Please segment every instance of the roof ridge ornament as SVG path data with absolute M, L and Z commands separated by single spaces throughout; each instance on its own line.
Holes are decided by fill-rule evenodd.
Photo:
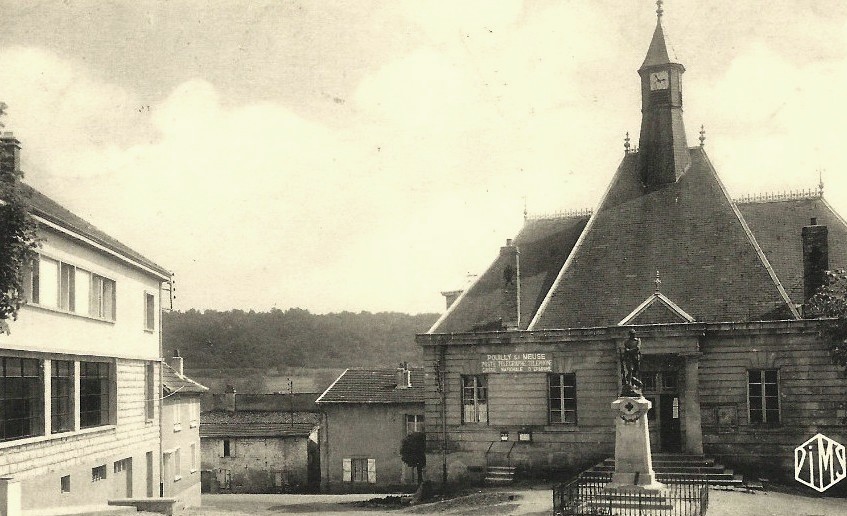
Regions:
M 625 154 L 629 154 L 631 146 L 630 141 L 630 136 L 628 131 L 627 130 L 626 135 L 624 141 Z
M 701 129 L 699 133 L 700 134 L 699 139 L 700 143 L 700 147 L 703 148 L 706 137 L 705 136 L 705 132 L 704 125 L 701 124 Z
M 663 0 L 657 0 L 656 5 L 657 3 L 657 11 L 656 9 L 657 17 L 660 19 L 663 15 L 664 10 L 663 9 Z
M 819 175 L 818 193 L 820 197 L 822 197 L 824 192 L 824 183 L 822 177 L 822 175 L 823 169 L 818 169 Z
M 660 293 L 660 286 L 662 282 L 660 278 L 660 273 L 658 269 L 656 271 L 655 281 L 654 279 L 655 287 L 655 295 L 659 295 Z

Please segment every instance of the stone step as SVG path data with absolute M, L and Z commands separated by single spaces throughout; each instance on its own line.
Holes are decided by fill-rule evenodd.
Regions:
M 75 506 L 71 505 L 67 506 L 37 509 L 26 509 L 21 511 L 21 516 L 123 516 L 133 514 L 137 514 L 138 510 L 133 507 L 119 507 L 104 505 L 83 505 Z
M 501 471 L 514 472 L 516 468 L 517 467 L 511 466 L 488 466 L 486 471 Z
M 722 486 L 737 486 L 739 487 L 744 485 L 742 476 L 730 473 L 723 473 L 719 474 L 709 474 L 696 477 L 702 478 L 711 485 Z M 583 473 L 583 477 L 589 480 L 593 480 L 599 482 L 609 482 L 611 479 L 611 474 L 606 472 L 588 472 Z M 662 482 L 668 482 L 669 478 L 668 474 L 657 473 L 657 481 Z M 678 475 L 672 475 L 671 480 L 678 478 Z
M 659 473 L 688 474 L 687 473 L 693 474 L 720 473 L 726 469 L 721 465 L 703 466 L 693 466 L 665 465 L 653 463 L 653 468 L 654 472 Z M 610 465 L 604 464 L 593 467 L 591 471 L 614 472 L 615 468 L 614 464 Z
M 710 458 L 702 459 L 658 459 L 654 457 L 652 460 L 653 465 L 672 466 L 677 466 L 706 467 L 716 465 L 715 460 Z M 615 462 L 615 458 L 607 458 L 600 464 L 614 466 Z
M 485 482 L 491 484 L 503 485 L 508 484 L 512 484 L 515 480 L 511 477 L 497 477 L 485 476 Z

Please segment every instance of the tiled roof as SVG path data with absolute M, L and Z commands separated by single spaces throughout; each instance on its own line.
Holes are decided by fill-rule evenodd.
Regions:
M 525 329 L 536 312 L 589 219 L 587 215 L 528 220 L 513 242 L 520 250 L 521 329 Z M 494 263 L 451 307 L 440 320 L 435 323 L 431 332 L 442 333 L 469 331 L 474 328 L 490 327 L 504 317 L 505 308 L 501 286 L 504 257 L 498 256 Z
M 305 424 L 317 424 L 320 420 L 320 414 L 312 412 L 296 412 L 275 411 L 271 412 L 263 411 L 238 411 L 234 412 L 215 410 L 217 411 L 202 412 L 200 420 L 201 425 L 211 424 L 224 425 L 243 425 L 248 426 L 258 424 L 289 424 L 293 421 L 296 424 L 300 423 Z
M 789 295 L 794 303 L 804 303 L 803 262 L 801 232 L 803 227 L 809 225 L 812 217 L 816 217 L 818 225 L 826 225 L 828 230 L 829 269 L 834 269 L 847 267 L 847 224 L 821 196 L 812 196 L 805 198 L 767 201 L 738 202 L 738 207 Z
M 340 375 L 332 385 L 318 398 L 317 403 L 423 403 L 425 398 L 423 389 L 424 373 L 423 369 L 411 369 L 411 387 L 397 389 L 396 384 L 396 369 L 370 369 L 350 368 Z
M 256 437 L 260 438 L 265 437 L 285 437 L 308 436 L 315 428 L 317 424 L 301 423 L 258 424 L 244 425 L 208 424 L 200 424 L 200 437 Z
M 253 411 L 242 411 L 230 412 L 217 411 L 203 412 L 200 416 L 200 437 L 277 437 L 309 435 L 320 422 L 320 414 L 311 412 Z
M 320 408 L 315 404 L 315 400 L 319 397 L 321 393 L 296 393 L 292 395 L 287 393 L 262 393 L 258 394 L 246 393 L 235 393 L 235 403 L 237 411 L 306 411 L 319 412 Z M 227 394 L 223 393 L 217 393 L 207 396 L 205 408 L 213 410 L 226 410 Z
M 21 183 L 25 195 L 29 197 L 34 214 L 46 220 L 87 238 L 130 260 L 150 269 L 166 278 L 170 277 L 171 272 L 123 244 L 59 204 L 29 185 Z
M 209 390 L 208 388 L 185 376 L 180 374 L 166 363 L 162 363 L 162 388 L 165 395 L 170 395 L 182 393 L 203 393 Z

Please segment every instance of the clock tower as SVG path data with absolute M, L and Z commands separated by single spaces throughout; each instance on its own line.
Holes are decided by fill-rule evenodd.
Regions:
M 662 25 L 663 1 L 659 0 L 657 12 L 658 17 L 655 31 L 646 57 L 638 72 L 641 78 L 642 102 L 642 119 L 639 148 L 640 159 L 639 166 L 641 180 L 647 190 L 653 190 L 675 182 L 684 174 L 691 161 L 687 144 L 683 121 L 681 77 L 685 70 L 684 66 L 677 61 L 672 49 L 666 40 Z

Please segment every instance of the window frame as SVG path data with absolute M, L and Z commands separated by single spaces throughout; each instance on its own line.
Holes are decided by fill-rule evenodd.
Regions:
M 113 362 L 97 361 L 84 361 L 80 360 L 80 406 L 78 411 L 81 429 L 101 427 L 114 424 L 115 412 L 113 405 L 115 401 L 115 388 L 114 384 L 115 368 Z M 86 405 L 87 400 L 96 399 L 100 401 L 98 411 L 100 415 L 99 423 L 91 423 L 85 418 L 85 414 L 93 414 L 94 410 Z M 87 391 L 95 380 L 99 383 L 98 388 L 99 392 Z M 89 374 L 88 368 L 96 363 L 97 374 L 94 376 Z M 105 368 L 105 377 L 102 373 Z
M 413 433 L 420 432 L 424 432 L 425 416 L 424 414 L 405 414 L 404 419 L 404 429 L 406 435 Z M 413 428 L 410 431 L 410 422 Z
M 48 435 L 45 420 L 45 400 L 46 394 L 44 372 L 45 363 L 43 359 L 18 356 L 0 356 L 0 378 L 4 386 L 0 390 L 0 403 L 4 404 L 2 412 L 3 416 L 0 420 L 0 443 L 11 442 Z M 17 422 L 21 429 L 27 425 L 27 431 L 7 437 L 7 430 L 14 427 L 12 422 Z M 22 417 L 7 418 L 6 414 L 11 410 L 6 407 L 20 405 L 15 409 L 25 413 Z M 10 379 L 19 379 L 20 386 L 16 389 L 21 393 L 16 396 L 6 387 L 10 385 Z M 15 365 L 16 361 L 19 376 L 9 376 L 9 372 L 14 373 Z M 34 396 L 26 396 L 29 390 Z M 31 374 L 34 366 L 35 376 Z
M 489 397 L 487 375 L 483 374 L 476 374 L 474 375 L 461 375 L 461 387 L 460 391 L 461 403 L 461 424 L 490 425 Z M 473 421 L 467 421 L 465 406 L 473 406 Z M 480 408 L 484 403 L 485 407 L 485 421 L 481 421 Z M 472 396 L 471 403 L 467 405 L 467 392 L 471 388 Z M 468 380 L 472 381 L 472 385 L 467 385 Z M 480 397 L 480 392 L 484 392 L 484 396 Z
M 89 306 L 89 315 L 97 319 L 112 322 L 116 321 L 116 304 L 117 292 L 116 281 L 112 279 L 97 273 L 91 271 L 91 285 L 90 292 L 91 300 Z M 106 287 L 111 284 L 111 296 L 109 296 Z M 109 305 L 104 301 L 109 297 L 111 297 Z
M 92 483 L 102 481 L 107 479 L 107 471 L 106 464 L 103 464 L 92 468 L 91 473 L 92 479 Z
M 746 370 L 747 392 L 748 423 L 751 425 L 766 426 L 778 426 L 782 424 L 780 387 L 781 381 L 780 368 L 755 368 Z M 761 385 L 761 394 L 758 396 L 751 395 L 752 385 Z M 768 396 L 766 385 L 774 385 L 776 391 L 774 395 Z M 761 420 L 754 421 L 753 415 L 754 409 L 761 413 Z M 773 382 L 768 382 L 766 378 L 766 373 L 774 373 L 775 379 Z M 769 398 L 775 400 L 776 408 L 769 408 L 767 401 Z M 769 420 L 768 413 L 776 410 L 776 420 Z M 751 375 L 758 372 L 758 378 L 759 382 L 751 382 Z M 753 407 L 754 402 L 753 398 L 760 398 L 759 407 Z
M 50 362 L 51 388 L 50 386 L 51 408 L 51 418 L 49 430 L 51 434 L 55 434 L 69 432 L 75 430 L 76 412 L 77 414 L 75 386 L 76 381 L 75 360 L 68 360 L 52 359 Z M 60 383 L 60 379 L 64 379 L 67 388 L 67 392 L 64 396 L 56 394 L 57 387 Z M 68 410 L 64 414 L 56 409 L 56 402 L 63 399 L 67 402 Z M 56 374 L 59 368 L 59 364 L 66 365 L 68 376 L 59 376 Z M 64 425 L 54 425 L 57 415 L 63 415 L 67 418 Z
M 547 377 L 548 381 L 547 397 L 548 405 L 548 424 L 553 425 L 564 425 L 573 426 L 578 425 L 578 411 L 577 382 L 576 373 L 548 373 Z M 553 408 L 554 399 L 551 395 L 554 388 L 553 379 L 558 379 L 558 392 L 559 408 Z M 566 388 L 573 388 L 573 397 L 565 397 Z M 573 421 L 567 421 L 565 415 L 569 412 L 573 412 Z M 573 409 L 566 408 L 566 401 L 572 400 Z M 554 420 L 553 414 L 556 410 L 559 414 L 559 421 Z M 565 378 L 572 379 L 572 383 L 568 384 L 564 382 Z
M 157 319 L 156 314 L 156 306 L 155 293 L 148 291 L 144 291 L 144 318 L 143 323 L 144 327 L 144 331 L 150 333 L 155 332 Z

